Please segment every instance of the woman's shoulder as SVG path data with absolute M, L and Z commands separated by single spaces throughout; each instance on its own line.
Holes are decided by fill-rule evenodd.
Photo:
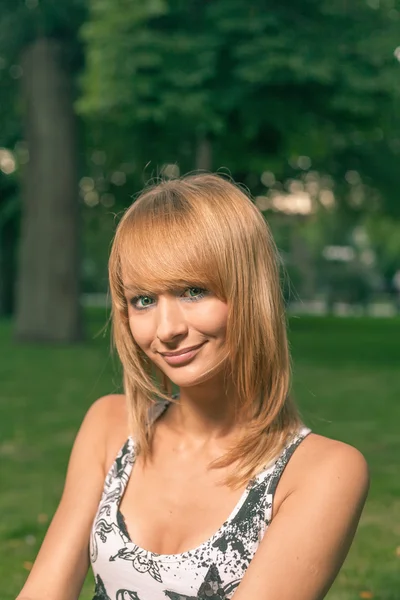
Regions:
M 97 399 L 90 407 L 84 419 L 90 421 L 90 428 L 96 431 L 101 441 L 103 449 L 105 475 L 114 461 L 119 451 L 126 441 L 129 436 L 128 417 L 125 394 L 108 394 Z
M 362 495 L 369 487 L 369 472 L 366 460 L 362 453 L 352 445 L 311 432 L 302 441 L 297 447 L 282 476 L 280 484 L 278 508 L 293 492 L 297 493 L 306 490 L 312 498 L 312 491 L 315 486 L 325 485 L 332 489 L 336 486 L 344 486 L 348 488 L 354 488 L 354 492 Z
M 365 458 L 359 450 L 347 443 L 311 432 L 305 438 L 299 447 L 296 453 L 297 468 L 303 471 L 310 471 L 312 472 L 320 470 L 347 466 L 348 469 L 365 469 L 367 465 Z

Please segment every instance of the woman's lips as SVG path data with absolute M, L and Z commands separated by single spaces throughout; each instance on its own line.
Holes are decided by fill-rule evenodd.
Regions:
M 185 364 L 192 360 L 203 346 L 205 342 L 202 343 L 202 344 L 192 349 L 182 353 L 174 355 L 170 355 L 162 354 L 163 358 L 168 364 L 173 365 L 180 365 Z

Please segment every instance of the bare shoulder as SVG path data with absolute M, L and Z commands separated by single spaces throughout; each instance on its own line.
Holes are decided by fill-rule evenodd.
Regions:
M 287 464 L 276 492 L 281 498 L 258 550 L 235 594 L 235 600 L 264 597 L 270 600 L 320 600 L 325 597 L 343 563 L 353 540 L 366 498 L 369 485 L 368 467 L 364 457 L 358 450 L 347 444 L 315 434 L 310 433 L 298 446 Z
M 97 399 L 90 407 L 88 411 L 87 416 L 93 423 L 98 425 L 107 429 L 111 427 L 121 427 L 126 422 L 127 416 L 125 395 L 121 394 L 108 394 Z
M 322 486 L 327 486 L 332 490 L 336 487 L 341 488 L 344 494 L 353 495 L 355 500 L 360 496 L 360 502 L 364 502 L 369 486 L 369 472 L 368 465 L 364 456 L 358 449 L 346 443 L 316 434 L 310 433 L 299 445 L 288 464 L 283 482 L 286 498 L 290 493 L 304 489 L 310 489 Z
M 65 600 L 69 598 L 78 598 L 89 564 L 88 560 L 89 539 L 92 526 L 104 486 L 105 471 L 108 466 L 110 448 L 117 438 L 124 436 L 124 396 L 111 395 L 100 398 L 92 404 L 85 416 L 75 439 L 70 458 L 62 497 L 32 570 L 19 598 L 51 598 L 55 600 Z
M 127 408 L 125 395 L 121 394 L 110 394 L 99 398 L 91 405 L 86 416 L 91 422 L 91 426 L 101 435 L 104 451 L 104 469 L 107 472 L 119 450 L 126 440 L 129 434 Z
M 319 471 L 327 469 L 331 475 L 334 471 L 341 471 L 350 472 L 354 475 L 358 474 L 362 476 L 368 475 L 368 468 L 366 460 L 360 451 L 354 447 L 346 443 L 316 434 L 310 433 L 305 439 L 299 447 L 300 451 L 298 455 L 303 464 L 303 469 L 307 464 L 309 468 Z
M 354 447 L 346 443 L 314 433 L 310 433 L 300 444 L 296 453 L 300 460 L 307 460 L 311 459 L 313 464 L 318 464 L 320 459 L 323 463 L 327 460 L 333 461 L 338 460 L 349 460 L 366 464 L 362 453 Z

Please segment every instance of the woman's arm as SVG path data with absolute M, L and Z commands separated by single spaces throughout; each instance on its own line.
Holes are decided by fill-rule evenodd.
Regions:
M 367 495 L 369 484 L 368 469 L 364 458 L 357 450 L 348 445 L 332 441 L 316 460 L 312 460 L 302 476 L 301 484 L 283 501 L 233 598 L 235 600 L 322 600 L 332 584 L 350 548 Z
M 70 458 L 64 490 L 59 506 L 52 521 L 31 572 L 17 600 L 77 600 L 89 567 L 88 549 L 91 527 L 101 497 L 106 471 L 107 425 L 110 421 L 110 413 L 115 405 L 114 396 L 107 396 L 100 399 L 91 406 L 84 419 L 75 441 Z

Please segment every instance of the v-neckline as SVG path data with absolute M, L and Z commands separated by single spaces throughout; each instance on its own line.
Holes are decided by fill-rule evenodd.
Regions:
M 214 542 L 216 538 L 220 537 L 226 528 L 239 512 L 246 500 L 257 479 L 253 479 L 249 481 L 229 515 L 215 532 L 203 542 L 195 547 L 184 551 L 180 553 L 168 554 L 155 553 L 151 550 L 147 550 L 141 547 L 132 540 L 125 517 L 120 508 L 121 503 L 131 476 L 134 465 L 136 461 L 135 450 L 135 444 L 132 436 L 129 436 L 128 441 L 129 462 L 126 469 L 125 474 L 120 492 L 116 500 L 116 526 L 127 540 L 126 543 L 134 546 L 136 552 L 139 554 L 151 555 L 152 559 L 166 562 L 169 561 L 178 561 L 186 559 L 196 554 Z M 151 417 L 154 421 L 160 418 L 166 411 L 171 404 L 171 402 L 164 401 L 159 408 L 157 405 L 153 409 L 154 411 Z M 121 528 L 121 521 L 123 525 Z

